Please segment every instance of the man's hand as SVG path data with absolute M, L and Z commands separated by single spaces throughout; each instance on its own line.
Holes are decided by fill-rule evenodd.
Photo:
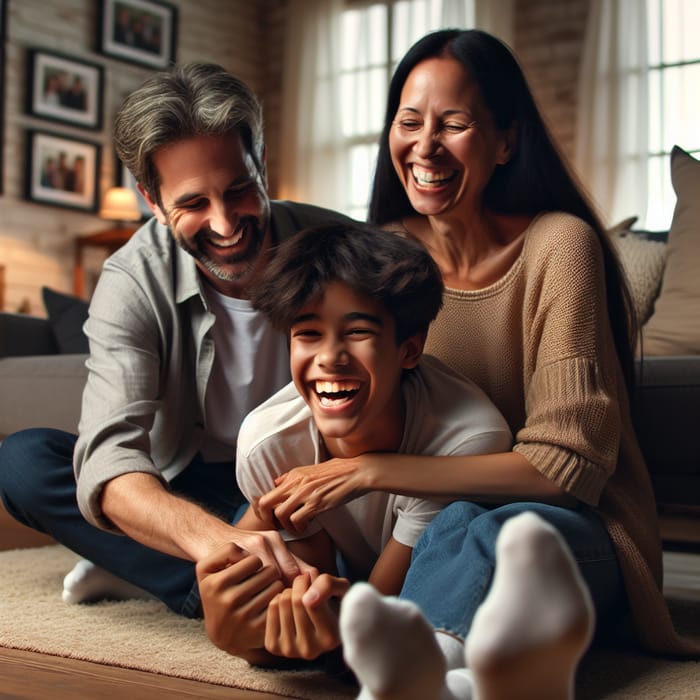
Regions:
M 291 532 L 302 532 L 312 518 L 358 497 L 372 489 L 366 482 L 362 457 L 348 459 L 333 459 L 317 464 L 295 468 L 275 479 L 276 487 L 260 498 L 253 506 L 263 519 L 278 522 L 281 527 Z
M 281 579 L 275 566 L 263 566 L 259 557 L 248 554 L 234 543 L 229 543 L 196 564 L 196 573 L 204 615 L 205 628 L 210 639 L 218 647 L 233 655 L 247 657 L 247 652 L 264 647 L 266 613 L 268 605 L 273 598 L 284 590 L 285 586 Z
M 251 531 L 236 526 L 231 534 L 230 539 L 246 552 L 259 558 L 262 566 L 271 568 L 277 572 L 278 576 L 285 584 L 290 585 L 297 576 L 305 571 L 314 573 L 314 569 L 290 552 L 287 545 L 278 532 L 274 530 L 258 531 Z
M 347 579 L 335 577 L 328 574 L 321 574 L 314 580 L 307 574 L 302 574 L 295 579 L 291 587 L 281 592 L 269 603 L 264 640 L 266 650 L 275 656 L 312 660 L 324 653 L 337 648 L 341 644 L 338 622 L 340 600 L 351 586 Z

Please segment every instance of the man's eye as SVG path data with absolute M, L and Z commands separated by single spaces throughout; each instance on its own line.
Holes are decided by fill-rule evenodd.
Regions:
M 363 337 L 371 335 L 375 335 L 373 329 L 367 328 L 357 327 L 359 328 L 353 328 L 348 330 L 347 333 L 349 335 L 359 337 Z
M 244 196 L 249 191 L 249 187 L 246 186 L 241 188 L 231 189 L 226 192 L 226 198 L 230 200 L 235 200 L 240 198 Z
M 179 208 L 186 211 L 193 211 L 201 209 L 206 205 L 206 200 L 194 200 L 179 205 Z

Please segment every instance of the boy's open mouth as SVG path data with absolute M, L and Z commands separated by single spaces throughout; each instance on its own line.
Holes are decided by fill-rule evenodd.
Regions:
M 356 381 L 323 381 L 317 380 L 315 383 L 315 391 L 322 406 L 334 406 L 342 403 L 354 397 L 360 389 L 360 383 Z

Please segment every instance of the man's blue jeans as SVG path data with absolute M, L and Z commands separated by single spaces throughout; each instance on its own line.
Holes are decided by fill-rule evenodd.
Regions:
M 94 527 L 86 521 L 78 509 L 72 459 L 76 436 L 57 430 L 36 428 L 18 432 L 5 438 L 0 446 L 0 495 L 7 511 L 21 523 L 48 534 L 81 556 L 146 590 L 161 600 L 174 611 L 189 617 L 200 617 L 202 613 L 193 562 L 161 553 L 124 536 L 112 534 Z M 230 522 L 234 521 L 239 508 L 245 501 L 237 487 L 234 463 L 212 464 L 196 459 L 171 482 L 171 489 Z
M 400 597 L 418 604 L 434 628 L 447 631 L 465 639 L 476 611 L 486 596 L 491 585 L 495 563 L 495 545 L 501 527 L 506 520 L 525 511 L 534 511 L 558 530 L 568 544 L 591 593 L 600 627 L 618 620 L 625 605 L 622 576 L 611 540 L 599 517 L 589 509 L 572 510 L 536 503 L 521 502 L 489 509 L 469 502 L 455 502 L 444 508 L 428 526 L 414 548 L 412 560 Z

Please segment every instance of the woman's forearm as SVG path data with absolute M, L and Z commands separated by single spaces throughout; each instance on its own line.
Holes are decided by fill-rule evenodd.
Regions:
M 462 499 L 493 503 L 533 500 L 561 505 L 573 505 L 576 501 L 555 483 L 536 470 L 525 457 L 515 451 L 483 455 L 449 456 L 436 456 L 389 454 L 368 454 L 360 456 L 360 470 L 364 473 L 367 490 L 379 490 L 410 496 L 451 501 Z

